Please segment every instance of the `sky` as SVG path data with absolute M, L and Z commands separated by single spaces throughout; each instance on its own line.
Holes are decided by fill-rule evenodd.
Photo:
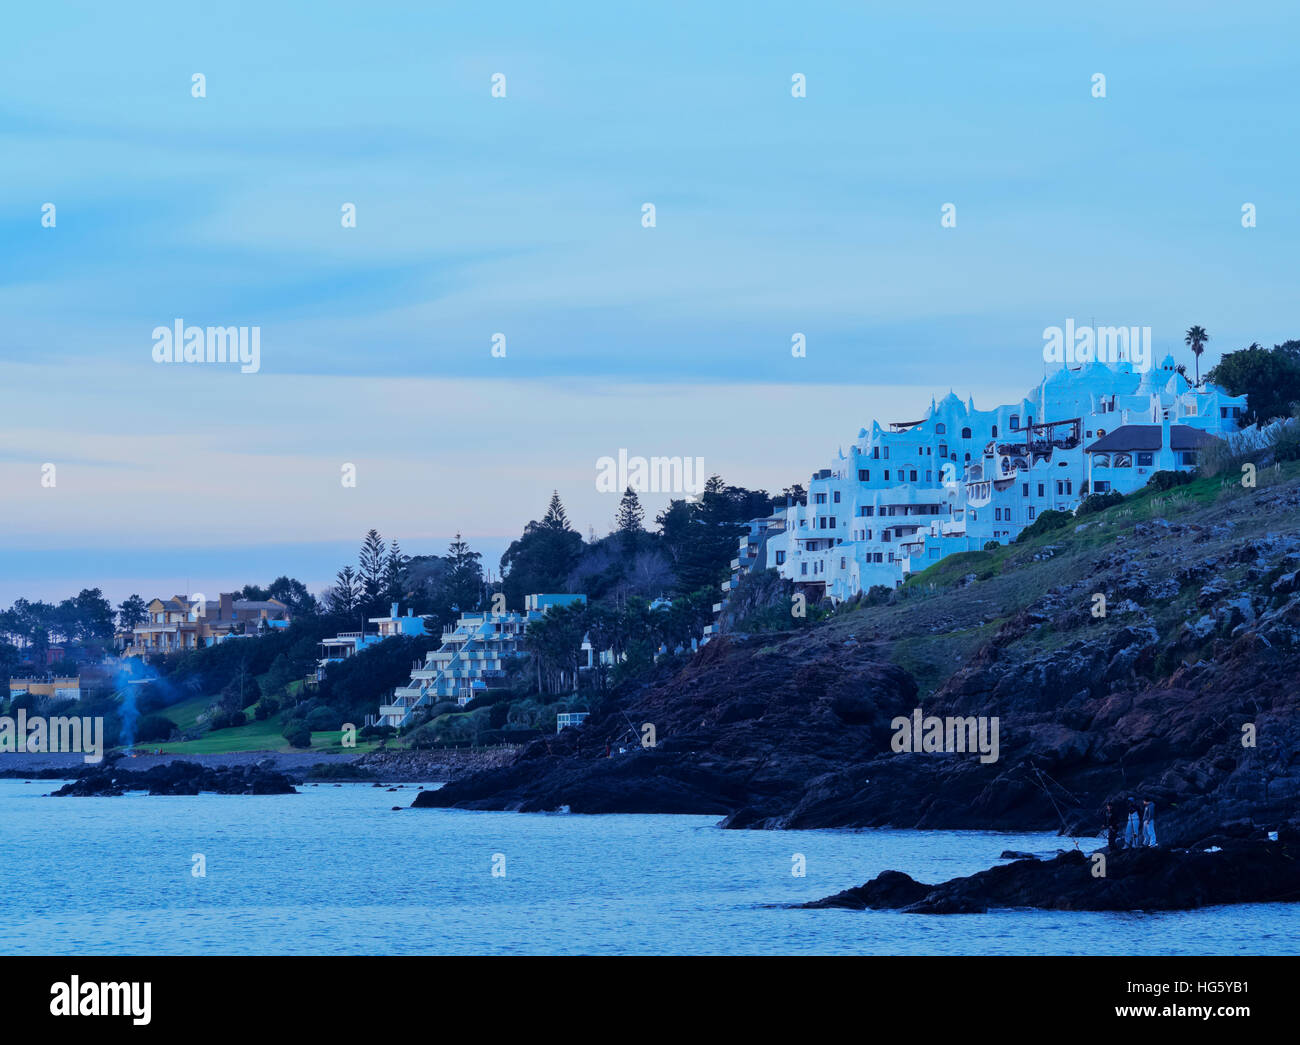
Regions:
M 984 407 L 1019 398 L 1043 376 L 1043 328 L 1064 323 L 1150 326 L 1157 351 L 1193 365 L 1181 334 L 1194 323 L 1211 333 L 1203 370 L 1227 350 L 1295 337 L 1298 142 L 1297 14 L 1292 4 L 1079 4 L 693 3 L 293 4 L 53 3 L 8 10 L 0 61 L 0 600 L 63 597 L 99 585 L 113 599 L 226 589 L 288 573 L 321 590 L 373 526 L 412 555 L 440 552 L 461 531 L 490 566 L 557 489 L 581 532 L 610 530 L 619 498 L 596 489 L 597 459 L 618 454 L 695 457 L 730 482 L 777 491 L 823 467 L 872 420 L 913 420 L 950 389 Z M 259 328 L 260 367 L 155 362 L 153 330 L 176 323 Z M 644 495 L 651 518 L 668 496 Z

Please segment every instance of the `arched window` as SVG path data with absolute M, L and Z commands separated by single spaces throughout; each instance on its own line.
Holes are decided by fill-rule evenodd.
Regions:
M 1116 453 L 1113 459 L 1113 468 L 1127 468 L 1132 467 L 1132 459 L 1131 454 L 1123 453 Z
M 998 428 L 996 424 L 992 425 L 991 432 L 991 438 L 997 439 L 998 433 Z
M 1108 454 L 1093 454 L 1092 459 L 1094 468 L 1110 468 L 1110 458 Z
M 964 427 L 961 432 L 961 437 L 964 439 L 971 439 L 971 429 L 968 427 Z
M 942 435 L 946 434 L 946 425 L 943 423 L 937 423 L 935 427 L 935 431 L 937 435 Z
M 971 455 L 968 451 L 964 456 L 964 460 L 967 464 L 971 459 Z

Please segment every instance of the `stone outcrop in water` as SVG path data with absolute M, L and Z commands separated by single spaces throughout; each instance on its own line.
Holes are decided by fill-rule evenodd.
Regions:
M 907 913 L 932 914 L 982 913 L 993 908 L 1032 908 L 1062 910 L 1173 910 L 1225 904 L 1300 901 L 1300 830 L 1294 825 L 1279 832 L 1278 842 L 1262 838 L 1225 840 L 1225 846 L 1189 850 L 1154 848 L 1105 852 L 1104 876 L 1096 875 L 1096 857 L 1075 849 L 1048 860 L 1026 859 L 935 885 L 920 884 L 901 872 L 887 871 L 863 885 L 801 906 L 805 908 L 894 909 Z
M 81 772 L 76 779 L 53 792 L 53 796 L 116 796 L 131 792 L 145 791 L 150 795 L 196 795 L 202 793 L 269 795 L 297 793 L 291 778 L 271 768 L 269 763 L 234 767 L 206 767 L 192 762 L 176 761 L 138 772 L 109 766 L 92 768 Z

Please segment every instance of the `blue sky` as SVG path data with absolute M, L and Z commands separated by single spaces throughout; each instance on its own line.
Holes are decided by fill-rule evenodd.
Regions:
M 460 528 L 494 558 L 558 487 L 577 525 L 605 532 L 616 505 L 594 489 L 595 458 L 618 453 L 699 456 L 731 481 L 775 489 L 806 478 L 872 418 L 910 417 L 950 387 L 984 405 L 1018 396 L 1041 376 L 1042 328 L 1066 321 L 1150 325 L 1160 355 L 1194 322 L 1210 329 L 1209 366 L 1223 350 L 1296 336 L 1297 15 L 1289 4 L 1101 3 L 1060 10 L 1048 5 L 788 4 L 321 4 L 131 5 L 130 15 L 93 3 L 11 10 L 0 46 L 0 452 L 0 599 L 59 596 L 98 583 L 112 595 L 207 590 L 290 571 L 319 588 L 372 524 L 414 553 L 436 551 Z M 150 331 L 180 318 L 199 325 L 259 325 L 262 371 L 154 364 Z M 357 488 L 339 488 L 341 463 L 358 465 Z M 791 358 L 791 333 L 807 335 L 808 358 Z M 39 485 L 43 462 L 60 466 L 54 489 Z M 340 227 L 341 204 L 356 204 L 357 228 Z M 791 98 L 791 74 L 807 76 L 807 98 Z M 940 227 L 941 206 L 956 204 L 957 228 Z M 1258 207 L 1258 227 L 1241 228 L 1244 202 Z M 489 355 L 495 332 L 507 335 L 506 359 Z M 506 98 L 490 97 L 492 74 L 506 75 Z M 643 203 L 656 205 L 656 228 L 641 227 Z M 1091 97 L 1095 72 L 1107 76 L 1107 97 Z M 193 73 L 206 76 L 206 98 L 191 97 Z M 44 203 L 57 205 L 56 227 L 40 225 Z

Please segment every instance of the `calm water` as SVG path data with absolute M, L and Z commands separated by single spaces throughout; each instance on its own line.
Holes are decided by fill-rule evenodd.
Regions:
M 901 831 L 735 832 L 718 830 L 713 817 L 531 815 L 407 809 L 414 787 L 393 793 L 361 785 L 307 787 L 297 796 L 46 798 L 57 782 L 0 780 L 0 954 L 361 954 L 467 953 L 692 954 L 979 954 L 1300 953 L 1300 905 L 1233 907 L 1154 915 L 1020 912 L 930 917 L 884 912 L 797 911 L 762 906 L 820 898 L 894 867 L 927 882 L 984 869 L 1006 848 L 1045 852 L 1061 844 L 1055 835 Z M 807 877 L 791 876 L 793 853 L 806 856 Z M 207 878 L 191 875 L 193 853 L 206 857 Z M 505 877 L 492 877 L 493 856 L 505 855 Z

